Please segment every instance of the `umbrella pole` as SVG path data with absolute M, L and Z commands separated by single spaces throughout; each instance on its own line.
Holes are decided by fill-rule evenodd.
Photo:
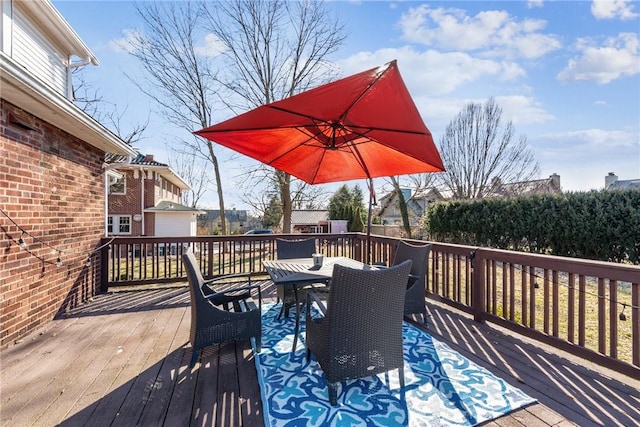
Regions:
M 366 250 L 365 255 L 366 253 L 366 263 L 371 264 L 370 254 L 371 250 L 371 242 L 370 237 L 371 233 L 372 213 L 372 206 L 374 198 L 374 194 L 372 178 L 368 178 L 369 194 L 369 201 L 368 214 L 367 227 Z

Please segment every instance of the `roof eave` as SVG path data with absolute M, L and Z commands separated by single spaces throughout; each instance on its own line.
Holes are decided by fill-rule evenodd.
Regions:
M 137 154 L 134 149 L 63 96 L 31 75 L 26 69 L 18 64 L 5 54 L 0 51 L 0 83 L 2 99 L 30 113 L 91 145 L 103 151 L 129 156 L 133 156 Z

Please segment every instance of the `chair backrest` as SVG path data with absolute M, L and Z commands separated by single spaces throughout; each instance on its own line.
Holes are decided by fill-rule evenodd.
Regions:
M 198 287 L 200 290 L 204 283 L 204 279 L 198 266 L 198 263 L 194 253 L 191 249 L 187 249 L 183 255 L 183 260 L 188 278 L 190 283 L 193 281 Z
M 215 307 L 207 301 L 203 293 L 202 288 L 204 280 L 198 266 L 197 260 L 191 249 L 188 249 L 182 256 L 189 284 L 189 288 L 191 301 L 191 331 L 190 335 L 191 343 L 194 344 L 195 340 L 198 318 L 198 314 L 206 311 L 205 305 Z
M 402 326 L 406 285 L 412 262 L 408 260 L 398 265 L 379 270 L 368 270 L 354 269 L 334 264 L 334 267 L 327 307 L 326 320 L 330 321 L 329 332 L 329 342 L 330 352 L 335 355 L 353 356 L 353 364 L 364 364 L 364 369 L 368 369 L 372 362 L 369 355 L 376 354 L 385 361 L 386 366 L 400 366 L 402 362 Z M 345 363 L 339 361 L 340 357 L 336 357 L 335 370 L 342 371 L 347 368 Z M 342 376 L 339 372 L 335 372 L 336 377 Z M 390 359 L 397 359 L 394 364 Z
M 299 240 L 289 240 L 277 238 L 276 243 L 277 259 L 311 258 L 313 254 L 316 253 L 316 245 L 315 238 L 311 238 Z
M 424 286 L 428 269 L 428 257 L 432 248 L 432 244 L 420 245 L 414 245 L 401 241 L 399 244 L 394 258 L 393 265 L 397 265 L 407 260 L 412 260 L 412 265 L 410 274 L 417 277 L 417 283 L 424 288 Z

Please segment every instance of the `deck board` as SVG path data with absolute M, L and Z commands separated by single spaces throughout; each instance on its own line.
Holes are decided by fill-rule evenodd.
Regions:
M 190 321 L 189 298 L 186 288 L 173 288 L 103 294 L 84 306 L 48 324 L 19 343 L 1 350 L 0 426 L 85 426 L 148 425 L 181 426 L 226 425 L 263 426 L 263 415 L 253 353 L 248 340 L 205 348 L 193 369 L 188 367 L 192 352 L 188 343 Z M 597 366 L 488 324 L 478 324 L 467 315 L 437 303 L 430 302 L 427 331 L 465 356 L 537 399 L 537 403 L 484 424 L 491 427 L 582 426 L 621 426 L 640 425 L 640 382 Z M 264 296 L 273 299 L 273 284 L 263 280 Z

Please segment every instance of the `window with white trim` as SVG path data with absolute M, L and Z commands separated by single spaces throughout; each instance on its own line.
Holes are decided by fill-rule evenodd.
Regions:
M 109 194 L 120 195 L 125 195 L 126 193 L 126 175 L 125 177 L 124 175 L 119 178 L 114 183 L 109 186 Z
M 107 221 L 107 230 L 109 234 L 131 234 L 131 215 L 109 215 Z

